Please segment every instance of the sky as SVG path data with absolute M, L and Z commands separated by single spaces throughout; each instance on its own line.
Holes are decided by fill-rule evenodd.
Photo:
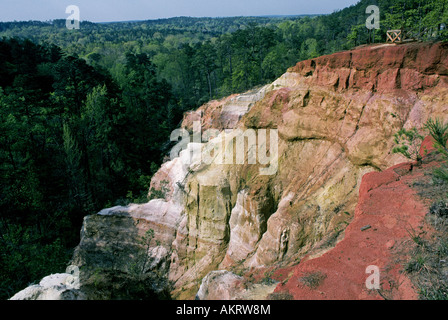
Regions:
M 249 16 L 276 15 L 323 14 L 327 14 L 357 3 L 360 0 L 0 0 L 0 21 L 19 21 L 38 20 L 43 21 L 68 18 L 70 14 L 65 14 L 67 6 L 74 5 L 79 7 L 81 21 L 103 22 L 156 19 L 181 16 L 204 17 Z

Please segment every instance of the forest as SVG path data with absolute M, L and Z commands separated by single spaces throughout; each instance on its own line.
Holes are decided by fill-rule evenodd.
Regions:
M 65 20 L 13 22 L 0 22 L 0 299 L 7 299 L 19 290 L 51 273 L 63 272 L 79 239 L 79 232 L 84 216 L 98 212 L 101 208 L 149 201 L 148 190 L 152 175 L 158 170 L 171 146 L 169 139 L 171 131 L 178 127 L 184 112 L 195 109 L 208 101 L 270 83 L 299 61 L 367 44 L 386 42 L 386 30 L 403 28 L 424 41 L 439 41 L 448 39 L 448 0 L 362 0 L 358 4 L 327 15 L 268 17 L 194 18 L 187 17 L 131 22 L 101 23 L 81 22 L 80 30 L 67 30 Z M 381 22 L 379 31 L 366 29 L 366 7 L 373 4 L 381 9 Z

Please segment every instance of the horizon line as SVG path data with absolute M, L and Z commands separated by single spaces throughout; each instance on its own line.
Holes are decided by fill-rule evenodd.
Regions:
M 329 15 L 327 14 L 301 14 L 279 15 L 274 14 L 272 15 L 247 15 L 225 16 L 176 16 L 161 18 L 156 18 L 133 20 L 126 20 L 104 21 L 100 21 L 80 20 L 81 23 L 85 22 L 102 24 L 109 23 L 135 23 L 139 22 L 152 21 L 165 20 L 179 18 L 204 19 L 215 19 L 238 18 L 282 18 L 295 17 L 316 16 Z M 18 20 L 0 21 L 0 23 L 12 23 L 35 22 L 50 23 L 55 21 L 66 20 L 68 18 L 53 18 L 55 19 L 43 20 Z

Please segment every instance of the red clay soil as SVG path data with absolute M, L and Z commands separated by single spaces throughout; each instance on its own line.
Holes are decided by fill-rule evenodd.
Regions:
M 401 272 L 403 267 L 397 263 L 393 248 L 411 239 L 409 231 L 419 229 L 423 224 L 423 220 L 428 211 L 428 204 L 418 197 L 415 190 L 411 187 L 414 181 L 425 178 L 424 174 L 430 170 L 436 163 L 425 163 L 420 167 L 414 167 L 409 163 L 400 164 L 385 171 L 366 174 L 363 178 L 359 193 L 359 199 L 353 222 L 347 227 L 344 239 L 337 244 L 335 248 L 320 257 L 309 260 L 305 257 L 300 264 L 296 266 L 292 277 L 286 283 L 278 285 L 276 292 L 288 292 L 296 300 L 374 300 L 378 299 L 411 300 L 418 299 L 418 294 L 408 278 Z M 379 267 L 381 286 L 380 291 L 367 289 L 366 281 L 370 275 L 366 273 L 367 267 L 373 265 Z M 308 286 L 302 280 L 311 274 L 320 274 L 320 281 L 316 287 Z M 430 150 L 432 143 L 427 138 L 423 146 Z M 281 273 L 285 274 L 285 270 L 278 270 L 277 274 Z

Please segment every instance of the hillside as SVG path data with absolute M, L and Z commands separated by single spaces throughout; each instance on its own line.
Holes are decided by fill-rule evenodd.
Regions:
M 297 289 L 297 282 L 308 270 L 316 268 L 326 275 L 322 290 L 324 298 L 366 299 L 379 297 L 362 294 L 361 276 L 369 265 L 376 264 L 383 269 L 390 261 L 386 246 L 392 247 L 406 237 L 405 226 L 417 227 L 427 208 L 405 184 L 423 173 L 417 171 L 408 176 L 409 165 L 400 165 L 405 159 L 391 151 L 394 145 L 394 133 L 403 128 L 422 127 L 430 117 L 448 120 L 448 46 L 446 42 L 399 45 L 375 45 L 355 49 L 300 62 L 272 83 L 241 95 L 235 95 L 203 105 L 199 110 L 185 114 L 182 127 L 191 132 L 198 130 L 197 120 L 203 129 L 278 130 L 278 150 L 270 143 L 270 156 L 278 154 L 278 169 L 267 175 L 261 174 L 262 164 L 224 165 L 195 162 L 187 164 L 181 160 L 191 151 L 202 145 L 202 157 L 212 143 L 191 143 L 180 156 L 164 163 L 151 182 L 151 192 L 159 198 L 145 204 L 110 208 L 85 218 L 81 233 L 81 240 L 73 255 L 72 264 L 80 269 L 80 287 L 61 286 L 68 275 L 58 275 L 20 293 L 15 298 L 104 299 L 171 296 L 176 299 L 194 299 L 202 283 L 210 288 L 226 288 L 226 280 L 235 285 L 245 275 L 249 282 L 242 290 L 253 285 L 257 290 L 256 297 L 266 297 L 273 292 L 287 292 L 295 298 L 316 298 L 316 291 L 310 292 Z M 346 269 L 336 260 L 350 258 L 350 275 L 336 277 L 337 271 Z M 416 298 L 415 292 L 400 290 L 398 298 Z M 198 294 L 202 298 L 214 297 L 204 285 Z M 209 272 L 227 270 L 223 277 L 215 277 Z M 371 224 L 372 230 L 358 232 L 365 224 Z M 339 294 L 348 287 L 354 287 L 344 297 Z M 392 211 L 383 203 L 391 198 Z M 353 242 L 359 245 L 359 251 L 353 249 Z M 220 132 L 217 138 L 226 136 L 227 132 Z M 281 287 L 274 279 L 285 281 Z M 229 294 L 228 299 L 244 293 Z M 224 278 L 224 284 L 216 285 Z

